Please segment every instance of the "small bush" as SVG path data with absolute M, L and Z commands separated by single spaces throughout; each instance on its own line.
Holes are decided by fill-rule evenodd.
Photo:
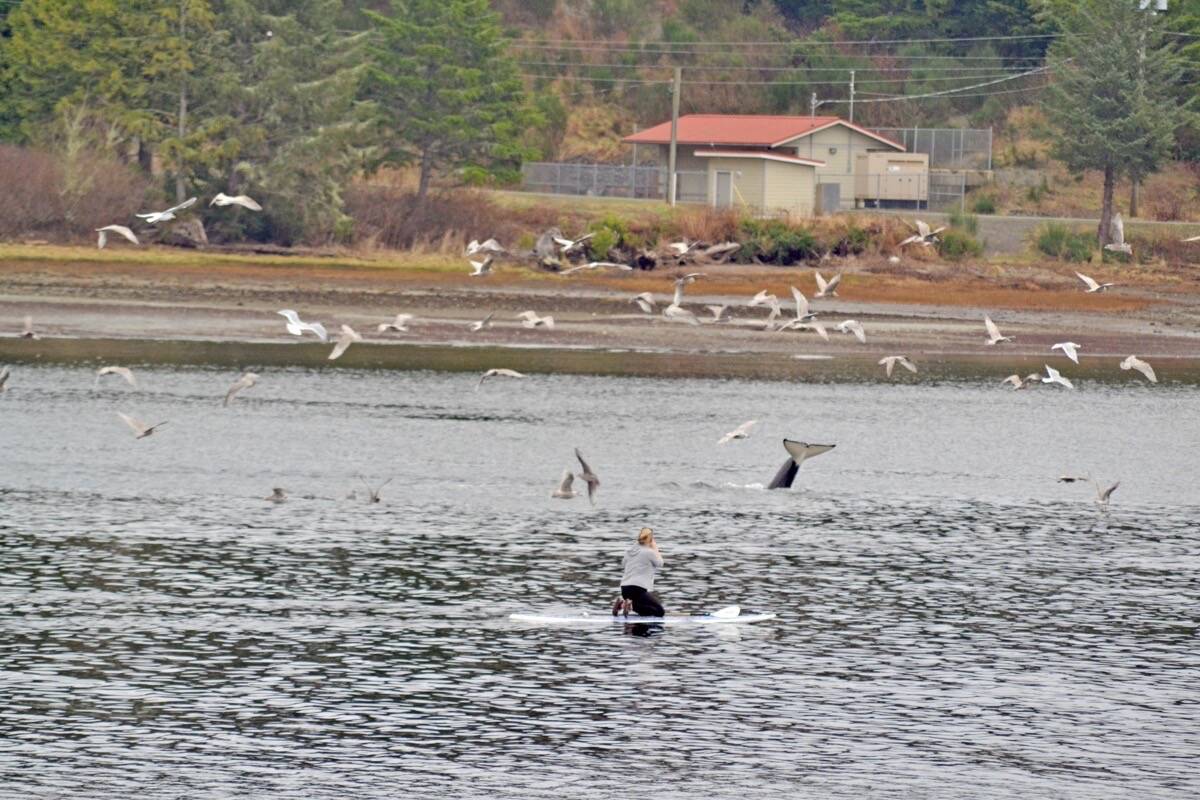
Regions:
M 990 195 L 980 195 L 973 200 L 972 207 L 973 214 L 995 214 L 996 210 L 996 202 L 994 197 Z
M 1076 231 L 1061 223 L 1049 222 L 1037 229 L 1034 242 L 1037 250 L 1046 256 L 1070 262 L 1086 262 L 1091 259 L 1095 245 L 1094 237 L 1090 234 Z
M 975 237 L 978 232 L 978 222 L 977 217 L 968 214 L 964 214 L 958 211 L 950 212 L 948 219 L 949 225 L 953 228 L 959 229 Z
M 967 257 L 981 257 L 984 250 L 983 244 L 967 231 L 951 228 L 941 234 L 937 245 L 939 255 L 948 260 L 960 260 Z
M 739 254 L 739 260 L 751 261 L 756 258 L 765 263 L 788 265 L 815 257 L 820 253 L 815 237 L 811 232 L 805 229 L 794 227 L 782 220 L 773 219 L 767 220 L 747 219 L 742 222 L 743 247 Z
M 676 212 L 674 222 L 678 235 L 690 241 L 701 241 L 713 244 L 734 239 L 739 233 L 740 215 L 732 209 L 719 209 L 707 206 L 685 208 Z

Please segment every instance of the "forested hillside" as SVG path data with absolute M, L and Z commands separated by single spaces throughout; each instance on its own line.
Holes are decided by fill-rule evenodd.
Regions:
M 126 211 L 150 196 L 177 199 L 197 193 L 250 189 L 269 200 L 269 214 L 207 220 L 218 238 L 246 237 L 282 241 L 345 239 L 354 235 L 351 206 L 365 182 L 403 167 L 417 177 L 418 200 L 441 185 L 509 183 L 523 160 L 617 160 L 627 158 L 620 136 L 669 117 L 673 71 L 682 67 L 681 112 L 838 114 L 870 126 L 995 126 L 1001 163 L 1046 167 L 1061 131 L 1039 111 L 1055 78 L 1052 55 L 1071 41 L 1066 12 L 1101 0 L 492 0 L 12 0 L 0 3 L 0 142 L 21 150 L 0 151 L 9 185 L 48 182 L 59 201 L 43 215 L 80 232 L 95 221 L 84 209 L 96 206 Z M 1200 0 L 1173 1 L 1159 28 L 1182 70 L 1163 88 L 1185 110 L 1200 84 Z M 1169 156 L 1192 161 L 1200 150 L 1192 116 L 1183 113 L 1172 123 Z M 100 185 L 141 186 L 140 191 L 96 199 Z

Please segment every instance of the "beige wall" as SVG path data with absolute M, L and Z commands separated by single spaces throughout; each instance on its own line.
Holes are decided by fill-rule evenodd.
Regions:
M 813 215 L 815 198 L 815 171 L 813 167 L 802 165 L 768 161 L 764 161 L 765 171 L 764 196 L 763 207 L 767 212 L 785 210 L 794 214 L 809 216 Z
M 701 160 L 707 162 L 708 176 L 708 200 L 710 205 L 716 205 L 716 172 L 727 171 L 732 173 L 733 197 L 733 208 L 742 208 L 761 209 L 763 205 L 764 171 L 764 162 L 759 159 L 707 157 Z
M 826 165 L 816 168 L 817 183 L 837 183 L 841 184 L 840 199 L 842 208 L 852 208 L 854 204 L 855 188 L 856 156 L 871 150 L 898 152 L 875 139 L 841 125 L 834 126 L 783 145 L 779 149 L 792 150 L 801 157 L 824 161 Z M 836 148 L 837 153 L 831 153 L 830 148 Z
M 857 162 L 855 198 L 859 200 L 868 199 L 923 201 L 928 200 L 928 154 L 877 152 L 855 156 Z

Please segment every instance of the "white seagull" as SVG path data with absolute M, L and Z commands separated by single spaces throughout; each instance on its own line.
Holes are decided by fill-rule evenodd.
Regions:
M 504 249 L 495 238 L 489 238 L 481 243 L 474 239 L 466 246 L 466 254 L 469 256 L 481 251 L 497 254 L 505 252 Z
M 480 320 L 474 321 L 468 326 L 468 330 L 473 333 L 491 327 L 491 321 L 496 312 L 492 312 Z
M 823 278 L 819 272 L 814 271 L 814 276 L 818 287 L 818 291 L 814 296 L 814 298 L 834 297 L 838 296 L 836 289 L 842 279 L 842 273 L 838 273 L 827 281 Z
M 524 378 L 527 376 L 512 369 L 502 368 L 494 368 L 488 370 L 482 374 L 475 388 L 476 392 L 487 379 L 495 377 Z
M 686 286 L 694 282 L 700 277 L 704 277 L 705 273 L 688 273 L 675 279 L 674 284 L 674 289 L 673 304 L 679 307 L 682 303 Z
M 752 428 L 758 424 L 758 420 L 750 420 L 740 425 L 733 430 L 725 434 L 718 440 L 717 444 L 722 445 L 734 440 L 739 440 L 749 438 Z
M 900 242 L 899 246 L 903 247 L 909 244 L 915 243 L 919 243 L 925 246 L 931 246 L 936 240 L 936 235 L 945 230 L 945 226 L 931 230 L 928 224 L 921 220 L 915 220 L 915 229 L 917 233 Z
M 896 356 L 888 356 L 881 359 L 878 364 L 884 366 L 887 377 L 891 377 L 896 364 L 898 364 L 914 374 L 917 373 L 917 367 L 906 357 L 902 355 Z
M 1068 379 L 1062 376 L 1059 371 L 1048 365 L 1044 365 L 1047 372 L 1046 376 L 1041 377 L 1041 382 L 1045 384 L 1052 383 L 1056 383 L 1070 389 L 1075 388 L 1072 382 Z
M 756 307 L 762 305 L 771 305 L 773 302 L 777 304 L 777 298 L 774 294 L 770 293 L 766 290 L 761 290 L 752 298 L 747 303 L 747 307 Z
M 302 336 L 305 331 L 312 332 L 321 342 L 328 342 L 328 335 L 324 326 L 320 323 L 306 323 L 300 320 L 296 311 L 288 309 L 276 312 L 287 320 L 287 332 L 296 336 Z
M 554 330 L 555 324 L 553 316 L 540 316 L 535 312 L 531 310 L 526 310 L 517 315 L 517 317 L 524 320 L 522 324 L 526 329 L 532 329 L 543 326 L 550 330 Z
M 817 333 L 824 341 L 829 342 L 829 334 L 824 324 L 819 321 L 814 319 L 807 323 L 809 329 Z
M 262 211 L 262 206 L 247 195 L 241 195 L 231 196 L 218 192 L 213 198 L 210 203 L 210 207 L 214 205 L 220 207 L 224 207 L 232 205 L 237 205 L 252 211 Z
M 570 499 L 575 497 L 579 494 L 573 488 L 574 476 L 570 470 L 566 469 L 563 473 L 558 486 L 551 495 L 552 498 L 559 499 Z
M 256 373 L 246 372 L 235 381 L 229 388 L 223 400 L 223 406 L 227 407 L 237 394 L 244 389 L 248 389 L 256 384 L 259 377 Z
M 1101 284 L 1091 277 L 1076 271 L 1075 274 L 1087 287 L 1086 292 L 1089 293 L 1102 292 L 1116 285 L 1110 282 Z
M 1141 373 L 1150 383 L 1158 383 L 1155 372 L 1150 364 L 1134 355 L 1131 355 L 1120 362 L 1120 368 L 1127 371 L 1132 369 Z
M 1124 232 L 1123 220 L 1120 213 L 1115 213 L 1111 218 L 1109 231 L 1111 242 L 1105 245 L 1104 249 L 1131 255 L 1133 250 L 1130 245 L 1125 241 Z
M 472 277 L 485 277 L 492 274 L 492 265 L 494 261 L 494 257 L 491 253 L 485 256 L 483 261 L 477 261 L 472 259 L 468 259 L 473 271 L 468 275 Z
M 155 430 L 168 423 L 164 421 L 152 425 L 148 425 L 133 417 L 118 411 L 117 416 L 128 425 L 135 435 L 135 439 L 140 439 L 145 438 L 153 434 Z
M 810 312 L 809 302 L 802 292 L 792 285 L 790 290 L 794 299 L 796 310 L 796 316 L 797 320 L 807 320 L 816 316 Z
M 343 323 L 340 327 L 341 332 L 335 344 L 335 346 L 328 357 L 328 360 L 335 360 L 341 357 L 344 353 L 354 342 L 361 341 L 362 337 L 349 326 Z
M 579 449 L 575 448 L 575 454 L 577 459 L 580 464 L 582 470 L 578 475 L 579 478 L 587 483 L 587 489 L 589 500 L 594 506 L 595 502 L 595 496 L 600 485 L 599 479 L 584 459 Z
M 96 371 L 96 385 L 98 385 L 101 377 L 113 374 L 117 375 L 123 378 L 129 386 L 136 388 L 137 383 L 132 371 L 128 368 L 120 366 L 105 366 Z
M 408 323 L 414 318 L 412 314 L 405 314 L 401 313 L 396 315 L 395 319 L 389 323 L 379 323 L 376 330 L 380 333 L 388 331 L 399 332 L 409 332 Z
M 172 220 L 176 218 L 176 213 L 190 207 L 196 203 L 197 197 L 193 197 L 164 211 L 141 214 L 135 214 L 135 216 L 143 220 L 148 224 L 155 224 L 159 222 L 164 222 Z
M 1076 364 L 1079 364 L 1078 355 L 1078 351 L 1082 346 L 1073 342 L 1063 342 L 1052 345 L 1051 350 L 1060 350 L 1072 361 Z
M 995 345 L 1002 342 L 1012 342 L 1014 338 L 1002 335 L 997 325 L 991 320 L 989 316 L 985 316 L 984 323 L 989 337 L 986 344 L 991 345 Z
M 554 237 L 554 241 L 560 246 L 562 254 L 566 254 L 577 248 L 585 242 L 594 237 L 595 233 L 588 233 L 575 240 L 568 239 L 560 237 Z
M 140 243 L 137 237 L 129 227 L 115 224 L 95 229 L 98 234 L 97 249 L 102 249 L 106 246 L 108 239 L 108 233 L 115 233 L 120 235 L 135 245 L 139 245 Z
M 1112 495 L 1120 485 L 1120 480 L 1114 483 L 1101 491 L 1099 484 L 1093 479 L 1097 494 L 1097 498 L 1095 502 L 1102 507 L 1106 508 Z
M 1011 384 L 1014 390 L 1025 390 L 1035 386 L 1042 376 L 1038 373 L 1033 373 L 1023 377 L 1018 374 L 1014 374 L 1009 376 L 1002 381 L 1002 384 Z
M 651 314 L 655 311 L 656 305 L 652 293 L 647 292 L 634 296 L 633 300 L 639 307 L 643 313 Z
M 866 343 L 866 338 L 865 331 L 862 325 L 855 320 L 847 320 L 836 326 L 837 330 L 843 333 L 852 333 L 862 345 Z

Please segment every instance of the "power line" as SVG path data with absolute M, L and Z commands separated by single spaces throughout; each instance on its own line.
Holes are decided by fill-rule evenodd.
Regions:
M 630 42 L 626 40 L 590 40 L 589 44 L 602 45 L 620 45 L 624 47 L 637 47 L 644 45 L 679 47 L 780 46 L 824 46 L 869 45 L 962 42 L 1033 40 L 1057 38 L 1060 34 L 1034 34 L 966 37 L 939 37 L 900 39 L 887 39 L 784 42 L 776 41 L 715 41 L 681 42 L 662 40 L 649 40 L 641 42 Z M 539 45 L 567 44 L 576 45 L 581 40 L 561 39 L 537 40 Z
M 788 72 L 830 72 L 843 73 L 853 69 L 871 72 L 910 72 L 918 70 L 922 72 L 967 72 L 971 71 L 1002 72 L 1021 72 L 1041 65 L 1041 59 L 1020 59 L 1040 62 L 1034 65 L 1006 67 L 1000 66 L 931 66 L 924 65 L 901 67 L 850 66 L 846 67 L 770 66 L 720 65 L 713 66 L 697 65 L 680 65 L 691 71 L 727 71 Z M 575 68 L 663 69 L 671 69 L 675 65 L 598 63 L 555 61 L 515 61 L 520 66 L 540 67 L 547 66 Z
M 832 81 L 786 80 L 699 80 L 689 79 L 684 82 L 688 85 L 721 85 L 744 86 L 800 85 L 807 86 L 842 86 L 848 84 L 848 80 Z M 973 80 L 999 78 L 1004 80 L 1032 74 L 1028 71 L 1017 75 L 989 75 L 947 76 L 923 78 L 919 77 L 880 79 L 860 79 L 855 82 L 861 85 L 918 83 Z M 609 77 L 521 73 L 523 77 L 538 79 L 595 82 L 605 83 L 609 82 L 654 84 L 670 82 L 666 79 L 644 79 L 619 76 Z

